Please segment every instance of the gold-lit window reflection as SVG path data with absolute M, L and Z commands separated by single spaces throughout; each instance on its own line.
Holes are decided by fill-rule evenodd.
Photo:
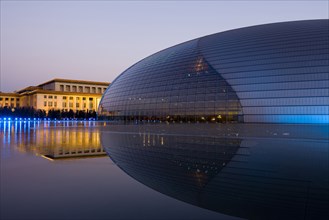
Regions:
M 18 151 L 22 152 L 31 153 L 52 159 L 73 158 L 78 158 L 94 156 L 101 156 L 106 154 L 101 145 L 100 138 L 100 131 L 87 122 L 84 124 L 78 125 L 67 124 L 63 122 L 57 124 L 56 122 L 52 123 L 34 122 L 17 122 L 9 124 L 11 127 L 6 124 L 6 128 L 3 128 L 5 134 L 5 140 L 16 142 L 18 147 Z

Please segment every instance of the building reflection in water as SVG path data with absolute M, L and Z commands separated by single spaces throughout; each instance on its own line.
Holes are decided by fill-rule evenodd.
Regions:
M 261 129 L 272 136 L 252 137 L 245 134 L 238 138 L 226 133 L 221 137 L 215 135 L 216 125 L 204 125 L 201 130 L 199 125 L 186 125 L 186 127 L 179 125 L 166 125 L 164 126 L 136 126 L 132 128 L 128 126 L 122 129 L 112 128 L 102 131 L 101 136 L 102 145 L 115 163 L 130 176 L 142 183 L 164 194 L 197 206 L 234 216 L 250 219 L 328 219 L 328 189 L 328 139 L 326 135 L 321 138 L 313 139 L 297 138 L 298 134 L 315 133 L 319 134 L 328 128 L 323 126 L 318 128 L 318 133 L 312 126 L 304 131 L 299 127 L 294 133 L 294 127 L 274 126 Z M 203 134 L 197 134 L 202 130 Z M 176 131 L 167 133 L 171 130 Z
M 101 156 L 105 156 L 106 153 L 101 146 L 98 127 L 95 124 L 95 122 L 49 122 L 29 121 L 25 122 L 21 121 L 11 121 L 0 123 L 0 129 L 3 141 L 2 142 L 4 149 L 2 149 L 3 156 L 10 156 L 10 145 L 18 146 L 19 152 L 33 153 L 48 159 L 80 158 L 84 157 Z

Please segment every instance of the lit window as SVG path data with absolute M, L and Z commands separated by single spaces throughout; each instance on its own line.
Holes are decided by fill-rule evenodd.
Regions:
M 45 108 L 47 106 L 47 102 L 45 100 L 44 105 Z
M 52 102 L 48 102 L 48 106 L 51 107 L 52 107 L 53 102 L 52 104 Z

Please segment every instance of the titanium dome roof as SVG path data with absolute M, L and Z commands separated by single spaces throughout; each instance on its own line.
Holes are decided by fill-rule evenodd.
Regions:
M 329 123 L 329 19 L 286 22 L 247 27 L 206 36 L 177 45 L 161 51 L 150 56 L 133 65 L 116 78 L 104 94 L 99 107 L 99 117 L 103 118 L 123 120 L 181 121 L 245 122 L 286 123 Z

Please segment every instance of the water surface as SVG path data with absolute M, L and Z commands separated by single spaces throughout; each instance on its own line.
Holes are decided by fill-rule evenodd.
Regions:
M 328 126 L 274 125 L 206 124 L 183 124 L 123 125 L 95 122 L 1 122 L 0 127 L 1 152 L 0 181 L 1 219 L 241 219 L 328 219 L 328 159 L 329 155 Z
M 87 122 L 7 122 L 0 124 L 0 210 L 1 219 L 96 219 L 227 219 L 237 219 L 225 215 L 194 206 L 170 197 L 148 187 L 132 178 L 123 171 L 105 154 L 100 142 L 100 130 L 108 126 L 103 123 Z
M 328 219 L 329 195 L 328 178 L 328 126 L 302 125 L 230 124 L 181 124 L 161 125 L 126 126 L 106 127 L 101 132 L 102 145 L 116 164 L 130 176 L 153 189 L 182 201 L 221 213 L 248 219 Z

